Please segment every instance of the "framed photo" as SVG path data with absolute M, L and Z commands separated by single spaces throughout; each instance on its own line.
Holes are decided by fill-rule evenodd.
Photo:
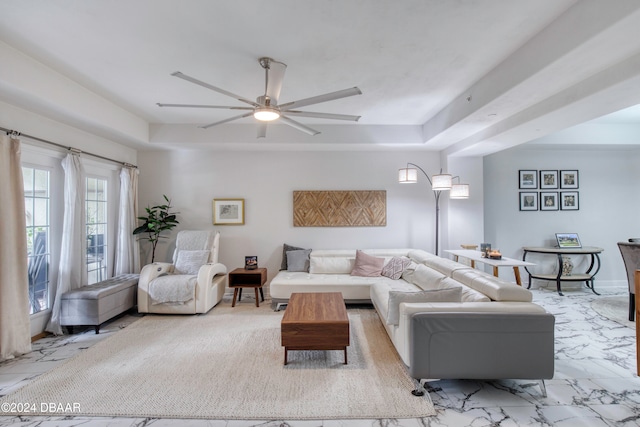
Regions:
M 540 189 L 558 189 L 558 170 L 540 170 Z
M 558 192 L 540 192 L 540 211 L 546 211 L 557 210 L 559 209 L 558 198 Z
M 538 173 L 537 170 L 519 170 L 519 189 L 538 189 L 537 178 Z
M 256 256 L 245 256 L 245 269 L 250 270 L 257 269 L 258 265 L 258 257 Z
M 571 192 L 560 192 L 560 210 L 579 210 L 579 194 L 576 190 Z
M 244 225 L 244 199 L 213 199 L 213 225 Z
M 581 248 L 582 246 L 579 237 L 577 233 L 556 233 L 556 238 L 559 248 Z
M 520 192 L 520 202 L 519 207 L 520 211 L 538 211 L 538 192 Z
M 579 188 L 578 174 L 578 170 L 560 170 L 560 189 L 575 189 Z

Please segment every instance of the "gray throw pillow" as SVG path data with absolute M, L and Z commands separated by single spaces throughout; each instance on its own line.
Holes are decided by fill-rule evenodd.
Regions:
M 287 251 L 286 254 L 288 268 L 288 271 L 295 272 L 309 272 L 310 264 L 310 258 L 311 248 L 306 250 L 295 250 Z
M 399 304 L 405 302 L 410 303 L 433 302 L 461 302 L 461 287 L 455 287 L 435 290 L 431 290 L 416 292 L 390 291 L 389 294 L 389 298 L 388 311 L 386 323 L 389 325 L 399 325 Z
M 286 253 L 289 251 L 298 250 L 303 250 L 306 248 L 302 248 L 289 245 L 285 243 L 284 245 L 283 243 L 283 251 L 281 265 L 280 270 L 286 270 L 288 269 L 287 262 L 287 257 Z

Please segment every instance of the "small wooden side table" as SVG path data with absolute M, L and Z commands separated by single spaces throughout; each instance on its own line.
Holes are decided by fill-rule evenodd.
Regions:
M 237 268 L 228 274 L 228 285 L 230 288 L 234 288 L 232 307 L 235 307 L 236 300 L 240 301 L 242 296 L 242 288 L 254 288 L 256 301 L 256 307 L 259 307 L 258 291 L 260 294 L 261 300 L 264 301 L 263 286 L 266 282 L 267 278 L 267 268 L 257 268 L 252 270 L 248 270 L 243 268 Z

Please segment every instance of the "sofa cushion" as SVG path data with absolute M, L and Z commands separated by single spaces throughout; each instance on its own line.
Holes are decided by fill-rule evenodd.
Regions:
M 375 277 L 380 276 L 384 265 L 384 258 L 375 257 L 367 254 L 362 251 L 356 251 L 355 264 L 353 269 L 351 272 L 351 276 L 371 277 Z
M 409 258 L 405 257 L 393 257 L 382 269 L 381 275 L 388 277 L 394 280 L 398 280 L 402 275 L 404 271 L 412 262 Z
M 309 272 L 309 257 L 312 249 L 307 249 L 305 250 L 292 250 L 286 252 L 287 260 L 287 270 L 295 272 Z
M 315 250 L 311 252 L 310 261 L 310 273 L 315 274 L 350 274 L 353 269 L 355 262 L 355 250 Z
M 193 275 L 197 275 L 201 266 L 207 263 L 210 254 L 210 250 L 180 250 L 178 253 L 175 265 L 175 274 Z
M 528 290 L 521 287 L 513 283 L 507 282 L 487 273 L 477 270 L 458 270 L 452 273 L 452 278 L 461 283 L 468 286 L 485 295 L 494 301 L 511 301 L 532 302 L 532 293 Z
M 408 251 L 408 252 L 407 256 L 414 261 L 419 264 L 424 264 L 426 260 L 436 258 L 440 258 L 436 255 L 425 251 L 423 250 L 416 249 Z
M 285 243 L 284 245 L 283 243 L 283 251 L 281 265 L 280 270 L 286 270 L 288 269 L 287 260 L 287 253 L 288 251 L 299 250 L 304 250 L 304 248 L 292 246 Z
M 399 321 L 399 305 L 404 302 L 411 303 L 434 302 L 461 302 L 461 289 L 459 286 L 451 288 L 413 292 L 391 291 L 389 293 L 389 297 L 388 312 L 386 322 L 389 325 L 397 325 Z
M 469 270 L 472 269 L 468 266 L 449 259 L 438 257 L 434 257 L 425 259 L 423 263 L 424 264 L 446 275 L 447 276 L 452 277 L 453 272 L 461 269 L 465 269 Z
M 461 303 L 478 302 L 491 302 L 491 299 L 482 293 L 455 280 L 450 278 L 444 278 L 439 284 L 439 289 L 454 287 L 454 286 L 461 287 Z
M 431 268 L 421 264 L 415 264 L 406 269 L 402 276 L 404 280 L 417 286 L 424 290 L 440 289 L 440 282 L 447 276 Z

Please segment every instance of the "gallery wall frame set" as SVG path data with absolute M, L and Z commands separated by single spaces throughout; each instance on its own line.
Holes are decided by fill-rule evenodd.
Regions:
M 535 191 L 523 191 L 519 192 L 519 211 L 538 211 L 579 210 L 579 191 L 546 191 L 549 190 L 569 190 L 578 189 L 579 185 L 579 170 L 542 170 L 526 169 L 528 170 L 519 170 L 519 189 L 524 190 L 537 190 Z

